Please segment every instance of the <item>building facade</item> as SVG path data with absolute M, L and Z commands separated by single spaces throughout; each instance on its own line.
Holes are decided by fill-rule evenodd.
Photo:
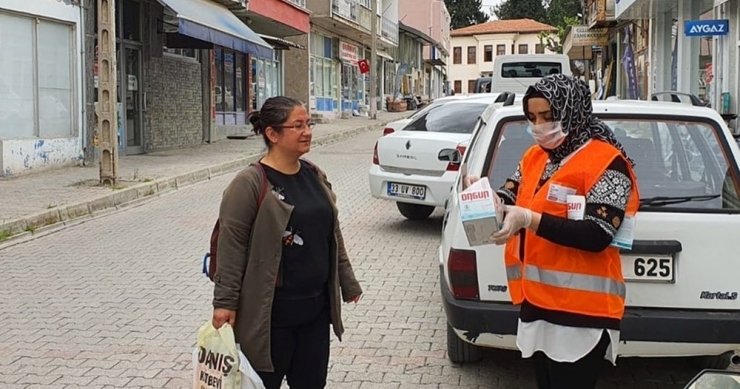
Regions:
M 551 52 L 539 38 L 539 34 L 544 31 L 554 34 L 558 31 L 555 27 L 544 24 L 528 19 L 519 19 L 515 20 L 498 20 L 471 26 L 451 31 L 452 60 L 449 66 L 449 78 L 456 93 L 475 93 L 476 80 L 480 77 L 490 77 L 493 72 L 493 63 L 496 56 L 511 54 L 542 54 Z
M 307 5 L 311 13 L 312 26 L 309 43 L 309 55 L 307 59 L 308 75 L 307 80 L 309 88 L 308 98 L 310 111 L 316 118 L 325 118 L 348 117 L 369 112 L 370 81 L 368 74 L 361 74 L 358 63 L 362 60 L 370 60 L 371 38 L 372 23 L 376 23 L 378 50 L 378 96 L 382 95 L 381 84 L 384 58 L 388 57 L 388 51 L 394 49 L 398 43 L 398 0 L 377 0 L 377 14 L 373 16 L 371 0 L 307 0 Z
M 451 17 L 443 0 L 400 0 L 399 11 L 404 24 L 420 32 L 431 39 L 431 43 L 424 43 L 423 48 L 423 59 L 424 63 L 423 70 L 423 90 L 422 99 L 431 100 L 445 95 L 445 83 L 447 76 L 447 67 L 450 50 L 450 29 Z M 428 8 L 429 12 L 418 12 Z
M 83 7 L 70 0 L 41 0 L 35 1 L 5 0 L 0 3 L 0 176 L 11 176 L 32 170 L 36 171 L 54 167 L 81 163 L 83 159 L 83 140 L 85 136 L 85 105 L 83 64 Z

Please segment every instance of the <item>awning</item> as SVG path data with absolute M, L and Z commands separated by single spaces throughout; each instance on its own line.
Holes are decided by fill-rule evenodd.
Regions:
M 436 66 L 446 66 L 445 62 L 440 59 L 426 59 L 424 62 L 431 65 Z
M 273 46 L 274 49 L 281 50 L 289 50 L 290 48 L 294 48 L 304 50 L 306 49 L 305 46 L 280 38 L 262 34 L 257 34 L 269 44 Z
M 158 0 L 163 6 L 176 15 L 177 21 L 177 34 L 258 57 L 269 59 L 273 58 L 273 48 L 241 21 L 225 7 L 208 0 Z M 198 46 L 185 47 L 188 43 L 188 39 L 172 39 L 168 37 L 168 47 L 203 48 Z
M 431 45 L 435 44 L 435 40 L 428 35 L 416 29 L 401 22 L 399 22 L 399 33 L 408 35 L 414 40 L 423 42 Z
M 389 53 L 379 50 L 375 53 L 377 53 L 377 56 L 384 58 L 388 60 L 393 61 L 394 60 L 392 56 Z

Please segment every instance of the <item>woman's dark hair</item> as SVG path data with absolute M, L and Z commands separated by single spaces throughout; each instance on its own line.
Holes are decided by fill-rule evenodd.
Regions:
M 272 146 L 265 132 L 267 127 L 272 127 L 276 132 L 281 133 L 283 128 L 279 127 L 286 122 L 295 108 L 304 105 L 301 101 L 290 97 L 282 96 L 275 96 L 267 99 L 259 111 L 254 111 L 248 115 L 248 121 L 252 124 L 254 133 L 258 135 L 262 135 L 264 141 L 268 148 Z

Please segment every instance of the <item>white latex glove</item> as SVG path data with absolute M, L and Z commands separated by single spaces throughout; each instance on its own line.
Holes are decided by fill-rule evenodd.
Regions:
M 509 239 L 523 228 L 528 228 L 532 221 L 532 212 L 528 209 L 522 207 L 506 205 L 505 210 L 505 214 L 502 227 L 498 232 L 494 233 L 491 237 L 496 245 L 501 245 L 506 244 Z
M 475 175 L 465 175 L 463 178 L 463 189 L 465 189 L 469 187 L 475 183 L 480 180 L 480 177 Z

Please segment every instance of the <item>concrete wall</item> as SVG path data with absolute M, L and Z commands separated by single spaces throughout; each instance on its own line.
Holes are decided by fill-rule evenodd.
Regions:
M 16 139 L 8 137 L 0 140 L 0 176 L 12 176 L 25 173 L 81 163 L 82 159 L 82 139 L 84 135 L 84 126 L 83 73 L 83 58 L 82 53 L 84 47 L 82 21 L 82 11 L 80 7 L 72 4 L 70 0 L 1 0 L 0 9 L 21 15 L 36 16 L 66 22 L 74 25 L 74 37 L 72 43 L 73 54 L 72 65 L 74 75 L 72 88 L 74 95 L 71 108 L 75 113 L 75 118 L 72 135 L 66 137 L 44 138 L 37 137 Z
M 147 152 L 198 145 L 202 143 L 203 135 L 203 119 L 201 65 L 193 59 L 163 53 L 165 39 L 164 35 L 156 33 L 157 19 L 163 18 L 163 7 L 157 3 L 147 1 L 143 7 L 144 31 L 143 37 L 144 51 L 144 89 L 147 93 L 147 109 L 145 113 L 144 136 L 144 147 Z
M 300 35 L 302 36 L 290 37 L 285 39 L 306 47 L 305 51 L 293 48 L 283 53 L 284 63 L 283 71 L 284 79 L 284 95 L 296 98 L 309 104 L 309 52 L 308 48 L 309 44 L 309 35 Z
M 165 53 L 161 58 L 152 58 L 148 67 L 147 89 L 149 94 L 146 120 L 145 147 L 147 151 L 159 150 L 197 145 L 201 143 L 203 134 L 201 68 L 200 64 L 192 59 L 171 55 Z

